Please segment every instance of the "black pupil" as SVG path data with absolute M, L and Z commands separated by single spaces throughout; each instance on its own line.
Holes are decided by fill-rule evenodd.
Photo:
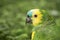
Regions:
M 34 15 L 34 17 L 37 17 L 37 15 Z

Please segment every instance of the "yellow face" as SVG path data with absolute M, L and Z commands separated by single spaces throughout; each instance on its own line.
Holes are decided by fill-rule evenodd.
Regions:
M 42 17 L 43 15 L 39 9 L 34 9 L 29 11 L 28 10 L 26 22 L 28 23 L 32 23 L 34 27 L 35 26 L 36 26 L 40 24 L 41 22 L 42 24 Z
M 32 18 L 32 24 L 35 26 L 39 25 L 39 23 L 42 23 L 42 16 L 43 16 L 41 12 L 40 13 L 39 9 L 35 9 L 32 14 L 31 20 Z

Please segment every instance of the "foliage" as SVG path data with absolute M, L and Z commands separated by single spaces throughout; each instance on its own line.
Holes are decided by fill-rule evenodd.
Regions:
M 56 10 L 60 11 L 60 7 L 59 9 L 60 5 L 60 1 L 59 3 L 60 0 L 54 0 L 48 1 L 50 0 L 46 1 L 48 0 L 24 0 L 26 1 L 22 0 L 0 0 L 0 40 L 30 40 L 30 38 L 32 27 L 31 25 L 27 25 L 25 22 L 26 16 L 27 11 L 31 9 L 36 8 L 46 9 L 50 11 L 51 10 Z M 57 13 L 59 14 L 55 16 L 56 18 L 56 23 L 59 27 L 60 25 L 60 15 L 59 17 L 60 13 L 59 15 L 60 12 Z M 49 13 L 50 13 L 50 12 L 49 11 Z M 53 16 L 54 16 L 54 15 L 53 14 Z

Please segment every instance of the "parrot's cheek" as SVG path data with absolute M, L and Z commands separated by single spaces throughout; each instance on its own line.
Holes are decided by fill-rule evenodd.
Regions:
M 39 25 L 39 23 L 43 23 L 42 22 L 41 18 L 33 18 L 32 20 L 32 24 L 35 26 Z
M 39 20 L 34 20 L 33 23 L 34 27 L 35 26 L 39 24 Z

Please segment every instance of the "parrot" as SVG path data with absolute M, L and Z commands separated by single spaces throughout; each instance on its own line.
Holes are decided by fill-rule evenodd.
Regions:
M 60 27 L 58 26 L 56 26 L 55 19 L 52 15 L 49 14 L 47 10 L 39 9 L 32 9 L 28 11 L 27 14 L 26 19 L 26 23 L 32 24 L 33 26 L 31 38 L 31 40 L 60 40 Z

